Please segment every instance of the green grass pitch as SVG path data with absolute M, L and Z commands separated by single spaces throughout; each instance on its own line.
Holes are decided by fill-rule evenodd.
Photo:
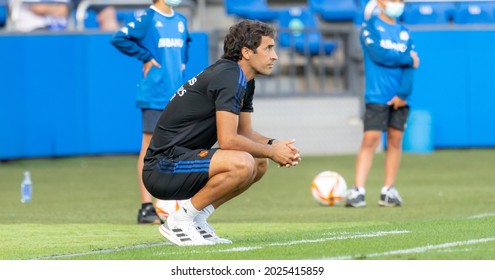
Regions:
M 140 205 L 136 174 L 136 155 L 20 160 L 0 163 L 0 260 L 56 259 L 91 260 L 314 260 L 322 259 L 381 260 L 495 260 L 495 150 L 479 150 L 438 150 L 431 154 L 404 154 L 396 186 L 404 199 L 404 206 L 396 208 L 382 208 L 377 205 L 383 176 L 384 154 L 377 154 L 367 184 L 367 207 L 362 209 L 349 209 L 340 205 L 329 207 L 320 206 L 311 198 L 310 187 L 313 176 L 324 170 L 337 171 L 345 178 L 349 186 L 353 183 L 355 155 L 304 157 L 300 165 L 294 168 L 277 168 L 272 162 L 266 176 L 246 192 L 218 209 L 209 220 L 218 234 L 233 240 L 233 244 L 201 247 L 178 247 L 166 241 L 159 233 L 156 225 L 137 225 L 136 220 L 137 210 Z M 33 201 L 27 205 L 20 202 L 20 184 L 24 170 L 31 171 L 33 183 Z

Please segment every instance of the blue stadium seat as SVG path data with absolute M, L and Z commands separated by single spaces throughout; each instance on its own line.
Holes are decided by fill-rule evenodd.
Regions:
M 140 15 L 144 12 L 143 10 L 131 9 L 118 9 L 117 12 L 117 21 L 122 24 L 120 25 L 125 25 L 135 20 L 140 17 Z
M 95 11 L 93 10 L 87 10 L 86 12 L 86 16 L 84 21 L 84 25 L 86 29 L 97 29 L 99 28 L 99 24 L 97 20 L 97 15 Z
M 354 24 L 357 25 L 361 25 L 364 21 L 368 20 L 373 16 L 378 14 L 379 13 L 379 9 L 376 3 L 376 1 L 372 0 L 358 0 L 357 3 L 357 10 L 356 15 L 354 19 Z
M 452 20 L 454 12 L 456 7 L 454 2 L 410 2 L 406 4 L 402 18 L 402 21 L 406 24 L 448 24 Z
M 301 54 L 313 56 L 323 54 L 328 55 L 332 54 L 336 47 L 335 41 L 329 40 L 325 40 L 320 31 L 317 30 L 318 26 L 318 22 L 315 15 L 308 9 L 304 7 L 293 7 L 279 14 L 279 45 L 283 48 L 293 48 L 297 52 Z
M 8 1 L 4 0 L 0 0 L 0 27 L 4 27 L 6 25 L 8 12 Z
M 258 20 L 262 21 L 269 22 L 276 20 L 278 16 L 279 11 L 273 9 L 267 4 L 266 0 L 225 0 L 224 5 L 227 15 L 235 16 L 247 19 Z
M 319 15 L 323 21 L 332 22 L 348 22 L 353 21 L 358 12 L 358 6 L 355 0 L 308 0 L 308 5 L 312 12 Z
M 491 24 L 495 23 L 495 19 L 494 14 L 495 3 L 491 2 L 461 2 L 457 4 L 456 9 L 454 13 L 453 20 L 454 24 Z

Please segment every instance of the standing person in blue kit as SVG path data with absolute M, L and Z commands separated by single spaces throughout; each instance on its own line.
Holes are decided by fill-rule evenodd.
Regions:
M 163 110 L 174 93 L 183 83 L 183 71 L 188 58 L 188 47 L 190 41 L 187 25 L 187 19 L 172 9 L 180 4 L 182 0 L 153 0 L 153 3 L 140 18 L 126 25 L 113 36 L 111 43 L 124 54 L 135 57 L 143 62 L 143 78 L 138 85 L 138 89 L 136 106 L 142 110 L 142 128 L 143 132 L 142 143 L 137 165 L 138 182 L 140 189 L 142 205 L 138 212 L 138 223 L 161 223 L 152 202 L 153 198 L 146 189 L 142 181 L 143 160 L 153 134 L 155 126 Z
M 346 202 L 347 207 L 366 207 L 365 194 L 365 183 L 372 165 L 374 153 L 381 139 L 382 131 L 387 131 L 387 147 L 385 163 L 385 178 L 378 203 L 381 206 L 401 206 L 403 202 L 398 192 L 394 186 L 400 163 L 402 151 L 402 140 L 409 111 L 408 98 L 412 90 L 413 77 L 414 71 L 419 65 L 419 58 L 416 52 L 409 31 L 397 21 L 404 9 L 404 0 L 377 0 L 377 4 L 380 10 L 379 14 L 370 18 L 362 27 L 360 37 L 361 44 L 364 52 L 365 74 L 365 99 L 364 134 L 360 150 L 357 158 L 354 187 L 349 193 Z

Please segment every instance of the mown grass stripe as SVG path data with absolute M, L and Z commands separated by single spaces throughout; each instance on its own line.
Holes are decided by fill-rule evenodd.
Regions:
M 143 244 L 139 244 L 131 246 L 122 247 L 116 248 L 106 249 L 94 251 L 79 253 L 69 254 L 59 255 L 49 256 L 37 258 L 33 258 L 32 260 L 40 260 L 57 259 L 64 258 L 79 257 L 89 255 L 93 255 L 105 253 L 112 253 L 122 251 L 138 249 L 154 247 L 160 246 L 164 246 L 173 245 L 172 243 L 165 243 L 161 242 L 159 243 Z
M 378 237 L 388 235 L 409 233 L 409 231 L 402 230 L 404 231 L 383 231 L 350 235 L 345 235 L 314 239 L 310 239 L 296 240 L 284 242 L 270 243 L 263 246 L 247 246 L 224 249 L 203 251 L 195 250 L 189 251 L 189 253 L 209 253 L 232 252 L 239 252 L 257 250 L 263 249 L 267 247 L 280 246 L 289 246 L 310 243 L 318 243 L 336 240 L 341 240 L 372 237 Z M 174 244 L 166 242 L 168 243 L 163 243 L 141 244 L 130 246 L 87 252 L 71 254 L 58 255 L 35 258 L 32 260 L 55 259 L 77 257 L 107 253 L 112 253 L 122 251 L 168 245 L 172 245 Z M 176 254 L 175 252 L 168 252 L 162 255 Z
M 214 253 L 237 252 L 241 252 L 257 250 L 265 249 L 266 247 L 281 246 L 289 246 L 301 244 L 312 243 L 318 243 L 336 240 L 354 239 L 358 238 L 377 237 L 388 235 L 409 233 L 409 231 L 402 230 L 404 231 L 383 231 L 368 233 L 349 235 L 336 236 L 324 238 L 296 240 L 284 242 L 270 243 L 265 245 L 255 246 L 246 246 L 223 249 L 203 251 L 191 251 L 187 253 Z M 159 255 L 167 255 L 171 254 L 167 252 Z
M 425 246 L 406 249 L 395 250 L 386 252 L 378 253 L 365 254 L 366 257 L 372 257 L 370 258 L 401 254 L 420 253 L 433 250 L 462 246 L 488 242 L 495 241 L 495 237 L 490 238 L 486 238 L 469 240 L 465 241 L 459 241 L 446 243 L 434 245 L 429 245 Z M 327 258 L 330 260 L 347 260 L 355 258 L 357 256 L 336 256 L 338 257 Z

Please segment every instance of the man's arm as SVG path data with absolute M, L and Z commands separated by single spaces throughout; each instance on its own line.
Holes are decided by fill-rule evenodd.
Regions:
M 239 116 L 239 119 L 238 134 L 244 135 L 244 136 L 253 141 L 258 143 L 267 144 L 268 142 L 271 138 L 266 137 L 253 130 L 252 128 L 251 113 L 247 112 L 241 112 Z
M 361 31 L 360 38 L 361 44 L 370 57 L 374 62 L 383 66 L 390 67 L 411 67 L 414 62 L 410 55 L 408 50 L 403 52 L 396 50 L 392 48 L 387 48 L 381 45 L 381 39 L 379 32 L 372 27 L 373 26 L 368 24 Z
M 396 97 L 395 97 L 387 103 L 395 108 L 393 109 L 397 109 L 406 105 L 407 105 L 407 100 L 412 92 L 413 82 L 415 69 L 419 67 L 420 60 L 418 54 L 414 50 L 414 46 L 410 38 L 408 45 L 408 50 L 413 60 L 413 66 L 404 68 L 403 71 L 399 88 L 398 88 Z
M 143 15 L 140 19 L 129 23 L 118 31 L 114 35 L 110 43 L 115 47 L 121 52 L 129 56 L 135 57 L 140 60 L 144 63 L 150 62 L 153 58 L 151 52 L 138 44 L 138 43 L 145 35 L 150 25 L 152 18 L 148 15 Z

